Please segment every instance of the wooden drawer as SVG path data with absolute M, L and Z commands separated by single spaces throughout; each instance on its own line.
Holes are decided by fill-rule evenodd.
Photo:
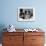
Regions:
M 43 44 L 44 42 L 44 36 L 32 36 L 32 44 Z
M 44 42 L 44 36 L 25 36 L 24 39 L 24 43 L 25 45 L 28 44 L 26 45 L 30 44 L 28 45 L 33 44 L 43 44 Z
M 39 36 L 43 35 L 44 37 L 45 33 L 43 32 L 26 32 L 25 31 L 24 36 L 32 36 L 30 35 L 34 36 L 32 35 L 37 36 L 35 35 Z
M 26 36 L 28 37 L 24 37 L 24 42 L 29 43 L 27 42 L 32 42 L 32 37 Z
M 3 39 L 3 43 L 7 43 L 5 44 L 12 43 L 19 42 L 23 41 L 23 36 L 4 36 Z
M 44 44 L 33 44 L 30 46 L 44 46 Z
M 1 46 L 23 46 L 23 44 L 19 44 L 21 43 L 17 44 L 4 44 Z
M 32 42 L 32 39 L 31 41 L 32 37 L 28 36 L 24 36 L 24 46 L 31 46 Z
M 3 35 L 6 36 L 23 36 L 23 32 L 4 32 Z

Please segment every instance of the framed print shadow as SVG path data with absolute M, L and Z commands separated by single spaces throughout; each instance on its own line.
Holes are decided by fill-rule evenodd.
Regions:
M 35 8 L 27 7 L 19 7 L 18 10 L 18 15 L 17 18 L 18 16 L 18 21 L 35 21 Z

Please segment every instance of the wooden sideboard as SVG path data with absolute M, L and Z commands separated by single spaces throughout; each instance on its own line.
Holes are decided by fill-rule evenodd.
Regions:
M 45 39 L 44 35 L 45 37 L 44 33 L 45 34 L 44 32 L 3 32 L 3 40 L 2 45 L 5 46 L 44 46 L 44 40 L 45 42 L 44 38 Z

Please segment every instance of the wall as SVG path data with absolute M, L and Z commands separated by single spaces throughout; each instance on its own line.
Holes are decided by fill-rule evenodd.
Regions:
M 10 24 L 12 24 L 17 28 L 23 28 L 21 29 L 26 28 L 30 28 L 28 27 L 32 28 L 31 27 L 35 28 L 41 26 L 39 27 L 46 28 L 46 7 L 45 3 L 46 5 L 46 0 L 0 0 L 0 2 L 1 6 L 0 4 L 1 9 L 0 10 L 1 10 L 0 19 L 0 25 L 6 26 Z M 34 7 L 35 9 L 35 11 L 36 15 L 35 13 L 36 17 L 36 20 L 32 22 L 18 22 L 17 19 L 17 8 L 19 7 Z
M 6 27 L 10 24 L 12 24 L 17 28 L 23 29 L 24 28 L 30 28 L 28 27 L 32 28 L 35 28 L 40 27 L 44 29 L 45 32 L 46 30 L 45 31 L 46 27 L 46 7 L 45 3 L 46 5 L 46 0 L 0 0 L 0 31 L 2 31 L 2 29 Z M 36 20 L 32 22 L 18 22 L 17 19 L 17 8 L 19 7 L 34 7 L 35 9 Z

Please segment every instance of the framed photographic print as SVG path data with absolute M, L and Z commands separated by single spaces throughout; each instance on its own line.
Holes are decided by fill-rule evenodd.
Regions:
M 18 21 L 35 21 L 35 8 L 27 7 L 19 7 L 18 10 L 18 15 L 17 18 L 18 16 Z

